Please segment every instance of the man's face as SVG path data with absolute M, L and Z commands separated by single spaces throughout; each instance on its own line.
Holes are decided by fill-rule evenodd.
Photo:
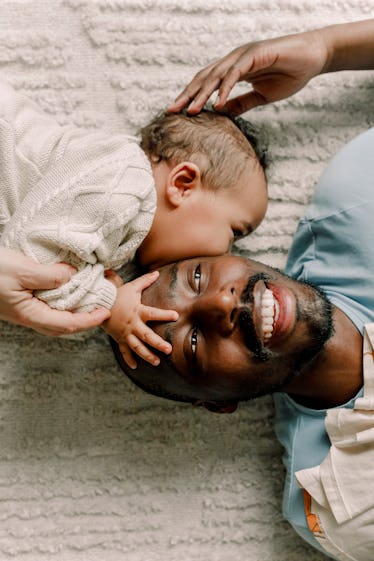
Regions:
M 316 289 L 295 281 L 260 263 L 242 258 L 228 255 L 219 257 L 191 259 L 160 268 L 160 276 L 157 282 L 143 292 L 143 303 L 153 306 L 178 310 L 179 318 L 176 322 L 160 323 L 153 326 L 158 333 L 171 342 L 173 349 L 170 359 L 179 373 L 175 377 L 161 367 L 153 368 L 153 378 L 159 386 L 170 392 L 185 395 L 194 399 L 213 401 L 242 400 L 271 392 L 287 383 L 319 350 L 331 333 L 330 326 L 331 315 L 330 306 Z M 131 377 L 142 383 L 142 368 L 131 372 Z

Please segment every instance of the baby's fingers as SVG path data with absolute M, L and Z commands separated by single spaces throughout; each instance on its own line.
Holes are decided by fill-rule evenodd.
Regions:
M 129 335 L 127 340 L 129 346 L 132 350 L 135 353 L 141 358 L 152 365 L 155 366 L 159 365 L 160 361 L 159 357 L 155 354 L 135 335 Z M 171 347 L 168 343 L 160 338 L 163 344 Z M 136 368 L 136 362 L 134 367 L 131 368 Z M 121 344 L 120 347 L 121 350 Z
M 120 342 L 119 343 L 119 348 L 124 360 L 128 366 L 132 369 L 134 369 L 138 366 L 134 358 L 130 348 L 127 344 L 122 341 Z
M 169 310 L 161 309 L 144 305 L 141 305 L 139 311 L 139 315 L 144 323 L 151 321 L 176 321 L 179 316 L 178 312 L 174 310 Z
M 121 277 L 111 269 L 108 269 L 104 271 L 105 278 L 111 282 L 118 288 L 120 288 L 124 283 Z
M 152 285 L 157 279 L 159 276 L 159 272 L 157 271 L 152 271 L 154 272 L 147 273 L 127 283 L 132 285 L 140 292 Z
M 146 343 L 150 346 L 156 349 L 165 354 L 170 354 L 172 351 L 172 347 L 170 343 L 165 340 L 149 327 L 145 326 L 142 332 L 141 336 L 141 340 Z

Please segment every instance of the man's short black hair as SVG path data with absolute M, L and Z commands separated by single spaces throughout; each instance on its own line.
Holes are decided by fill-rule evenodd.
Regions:
M 177 395 L 165 390 L 155 382 L 154 383 L 144 384 L 140 382 L 131 374 L 134 371 L 128 366 L 124 360 L 118 344 L 113 338 L 109 337 L 110 343 L 116 360 L 120 368 L 133 383 L 142 390 L 147 393 L 155 396 L 179 402 L 194 403 L 195 399 Z M 162 368 L 162 364 L 158 367 L 153 366 L 137 357 L 138 365 L 137 369 L 151 369 Z M 168 358 L 165 354 L 162 359 L 164 365 L 166 365 L 177 373 L 177 370 L 171 360 L 168 360 Z
M 176 394 L 166 390 L 159 385 L 154 379 L 146 384 L 138 381 L 132 374 L 133 370 L 129 368 L 123 358 L 122 354 L 116 341 L 109 337 L 110 343 L 116 360 L 120 368 L 131 381 L 139 388 L 145 392 L 154 396 L 178 402 L 188 403 L 194 405 L 204 405 L 210 412 L 219 412 L 221 408 L 226 407 L 232 403 L 228 401 L 220 402 L 216 401 L 206 404 L 198 399 Z M 170 358 L 166 355 L 159 355 L 161 359 L 161 362 L 159 366 L 155 367 L 137 357 L 138 365 L 137 369 L 141 369 L 153 373 L 159 372 L 159 369 L 169 369 L 178 375 L 178 371 Z M 157 351 L 153 350 L 158 354 Z

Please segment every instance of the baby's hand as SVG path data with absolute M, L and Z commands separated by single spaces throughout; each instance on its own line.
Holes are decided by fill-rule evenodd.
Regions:
M 144 275 L 118 288 L 117 297 L 111 312 L 111 317 L 104 325 L 104 330 L 116 340 L 125 361 L 130 368 L 136 368 L 137 364 L 134 358 L 133 352 L 156 367 L 161 360 L 144 343 L 166 354 L 170 354 L 172 350 L 171 345 L 154 332 L 147 324 L 148 321 L 174 321 L 178 319 L 178 312 L 171 310 L 165 310 L 143 305 L 141 301 L 142 291 L 158 280 L 159 273 L 155 271 Z

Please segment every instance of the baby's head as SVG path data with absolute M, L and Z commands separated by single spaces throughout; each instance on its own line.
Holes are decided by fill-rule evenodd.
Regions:
M 220 255 L 229 251 L 234 240 L 250 233 L 259 225 L 265 214 L 267 206 L 267 189 L 265 173 L 265 151 L 260 150 L 254 129 L 248 122 L 211 111 L 204 111 L 196 115 L 162 113 L 141 130 L 141 146 L 148 156 L 152 166 L 157 193 L 157 209 L 151 230 L 139 248 L 137 256 L 140 264 L 149 267 L 157 267 L 167 263 L 191 257 Z

